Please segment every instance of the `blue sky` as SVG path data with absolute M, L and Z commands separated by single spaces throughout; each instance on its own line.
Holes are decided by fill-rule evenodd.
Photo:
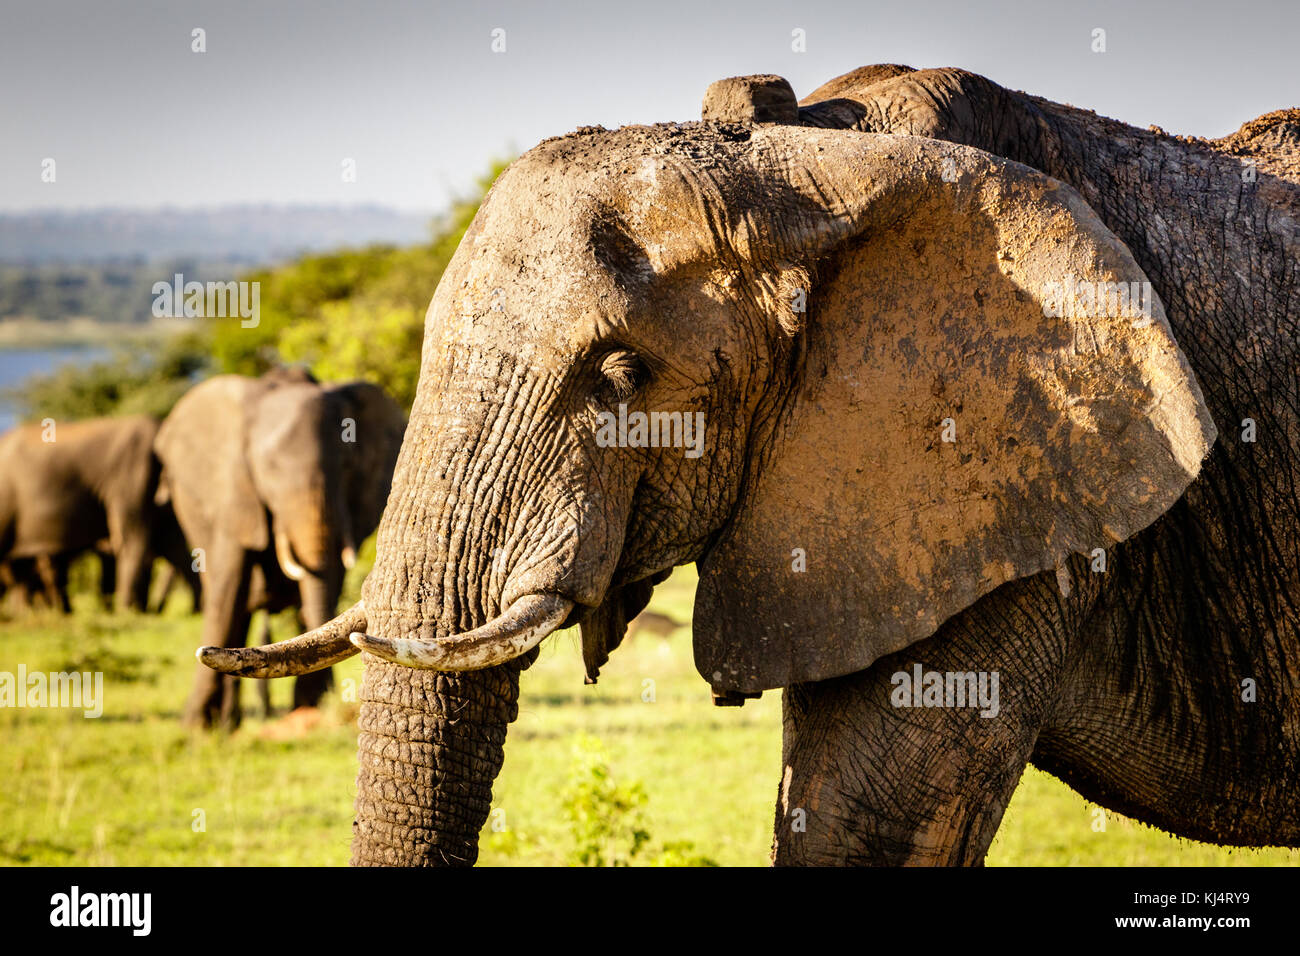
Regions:
M 236 202 L 378 203 L 431 213 L 483 172 L 491 157 L 510 154 L 578 126 L 695 119 L 707 83 L 728 75 L 772 71 L 788 77 L 800 97 L 839 73 L 872 62 L 965 67 L 1002 83 L 1141 125 L 1158 124 L 1171 132 L 1217 136 L 1268 110 L 1300 104 L 1295 48 L 1300 7 L 1286 2 L 927 2 L 755 2 L 527 3 L 375 2 L 51 0 L 44 2 L 0 2 L 0 211 L 89 207 L 197 207 Z M 206 31 L 206 53 L 191 52 L 193 28 Z M 56 182 L 40 181 L 44 158 L 56 159 Z M 1106 30 L 1106 53 L 1091 52 L 1093 29 Z M 791 30 L 805 30 L 807 52 L 791 51 Z M 355 159 L 356 182 L 342 182 L 342 161 Z M 505 53 L 492 52 L 492 30 L 505 30 Z

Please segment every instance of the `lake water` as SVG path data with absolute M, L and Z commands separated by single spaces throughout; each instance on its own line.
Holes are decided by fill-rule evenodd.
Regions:
M 11 349 L 0 350 L 0 430 L 7 430 L 16 423 L 16 410 L 2 391 L 22 384 L 33 375 L 46 374 L 63 365 L 85 365 L 110 356 L 109 350 L 97 347 L 83 346 L 66 346 L 57 348 Z

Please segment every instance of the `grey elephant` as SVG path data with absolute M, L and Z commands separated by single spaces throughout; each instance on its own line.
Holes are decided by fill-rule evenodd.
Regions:
M 181 561 L 171 540 L 162 535 L 168 515 L 154 503 L 159 467 L 151 448 L 160 423 L 147 415 L 61 423 L 54 420 L 17 427 L 0 438 L 0 560 L 9 566 L 0 579 L 66 612 L 71 610 L 67 592 L 67 570 L 73 558 L 87 551 L 97 551 L 101 559 L 101 592 L 106 599 L 114 595 L 117 606 L 145 610 L 153 560 L 159 554 Z
M 200 554 L 203 589 L 203 634 L 205 643 L 231 648 L 245 644 L 252 610 L 297 607 L 306 627 L 318 627 L 334 615 L 346 568 L 351 566 L 358 546 L 374 530 L 386 500 L 406 418 L 380 387 L 363 381 L 327 387 L 298 369 L 276 369 L 257 379 L 234 375 L 215 376 L 183 395 L 160 429 L 154 446 L 163 466 L 159 497 L 171 502 L 188 543 Z M 200 666 L 183 717 L 190 725 L 235 727 L 240 721 L 239 684 Z M 331 684 L 327 669 L 299 679 L 294 686 L 294 706 L 315 706 Z
M 69 574 L 72 563 L 86 551 L 71 550 L 9 559 L 0 564 L 0 597 L 15 596 L 19 609 L 28 610 L 40 607 L 55 609 L 67 614 L 72 611 L 69 589 Z M 106 539 L 102 539 L 92 550 L 99 563 L 99 596 L 101 610 L 112 612 L 117 578 L 114 556 Z M 143 609 L 154 610 L 150 604 Z M 167 564 L 165 573 L 172 569 Z
M 18 606 L 25 611 L 41 606 L 71 613 L 69 574 L 73 562 L 84 553 L 92 553 L 98 562 L 100 608 L 108 613 L 113 610 L 118 577 L 115 554 L 110 539 L 104 538 L 95 543 L 93 549 L 75 549 L 26 557 L 18 557 L 0 562 L 0 599 L 14 594 Z M 164 559 L 157 582 L 148 584 L 148 601 L 142 606 L 132 602 L 135 609 L 157 614 L 163 613 L 169 596 L 179 583 L 188 589 L 190 613 L 198 613 L 201 599 L 201 584 L 189 550 L 169 503 L 155 503 L 148 513 L 150 557 Z
M 671 567 L 696 561 L 695 663 L 721 704 L 783 687 L 785 729 L 773 853 L 776 864 L 975 864 L 982 860 L 1025 765 L 1032 760 L 1102 804 L 1186 836 L 1234 845 L 1300 844 L 1296 503 L 1300 392 L 1296 379 L 1298 193 L 1261 152 L 1252 181 L 1220 144 L 1175 140 L 1019 94 L 967 74 L 875 67 L 834 83 L 801 107 L 779 77 L 731 81 L 709 92 L 705 123 L 583 130 L 542 143 L 513 164 L 491 190 L 440 283 L 427 316 L 420 385 L 361 602 L 322 628 L 265 649 L 201 649 L 199 658 L 219 671 L 263 678 L 305 673 L 364 650 L 354 864 L 472 864 L 523 671 L 550 632 L 577 623 L 590 680 Z

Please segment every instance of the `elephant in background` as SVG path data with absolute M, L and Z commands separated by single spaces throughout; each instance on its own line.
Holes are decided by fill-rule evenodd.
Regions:
M 21 610 L 48 608 L 67 614 L 72 610 L 68 591 L 70 566 L 84 552 L 67 551 L 54 554 L 42 554 L 32 557 L 17 557 L 0 563 L 0 597 L 12 594 Z M 116 579 L 115 559 L 106 541 L 100 541 L 93 550 L 99 564 L 98 590 L 101 610 L 112 612 Z M 153 610 L 151 604 L 144 609 Z
M 67 569 L 73 558 L 86 551 L 97 550 L 101 559 L 101 594 L 114 595 L 117 607 L 145 610 L 153 559 L 161 547 L 170 559 L 189 563 L 171 541 L 155 537 L 166 518 L 154 503 L 159 467 L 151 449 L 160 423 L 147 415 L 21 426 L 0 437 L 0 560 L 9 565 L 4 579 L 31 595 L 39 594 L 52 606 L 68 612 Z
M 1297 607 L 1300 603 L 1296 469 L 1300 456 L 1296 188 L 1268 174 L 1244 191 L 1236 158 L 1018 94 L 965 95 L 892 66 L 850 76 L 801 108 L 780 78 L 730 81 L 706 100 L 706 123 L 581 130 L 530 149 L 495 182 L 438 286 L 427 316 L 419 387 L 361 601 L 321 628 L 265 648 L 201 648 L 200 659 L 221 673 L 264 678 L 308 673 L 363 651 L 354 865 L 465 865 L 474 862 L 522 675 L 551 631 L 578 624 L 589 681 L 673 566 L 696 561 L 695 663 L 721 705 L 783 688 L 785 729 L 773 851 L 776 864 L 979 863 L 1025 766 L 1031 759 L 1105 805 L 1188 836 L 1239 845 L 1300 845 Z M 995 707 L 897 693 L 916 670 L 1000 680 Z M 1157 292 L 1099 308 L 1063 306 L 1063 288 L 1144 289 Z M 1246 415 L 1260 420 L 1259 442 L 1238 441 Z M 706 425 L 696 445 L 678 440 L 697 415 Z
M 148 586 L 149 597 L 141 610 L 154 614 L 162 614 L 172 591 L 180 584 L 190 593 L 190 614 L 199 612 L 201 599 L 201 581 L 193 566 L 192 557 L 170 504 L 155 501 L 150 519 L 149 534 L 151 570 L 156 569 L 158 558 L 163 561 L 159 575 Z M 57 554 L 15 559 L 0 565 L 0 590 L 14 588 L 23 607 L 30 608 L 41 604 L 68 613 L 71 609 L 68 593 L 69 569 L 82 552 L 66 551 Z M 99 592 L 101 609 L 112 611 L 117 578 L 116 558 L 107 539 L 101 539 L 92 551 L 99 563 Z
M 190 547 L 202 551 L 204 642 L 224 647 L 244 646 L 252 610 L 265 607 L 271 612 L 296 606 L 306 627 L 320 626 L 334 615 L 346 568 L 351 566 L 360 543 L 375 529 L 385 502 L 405 422 L 402 412 L 378 385 L 360 382 L 327 387 L 302 370 L 277 369 L 257 379 L 225 374 L 200 383 L 182 397 L 160 428 L 154 448 L 164 466 L 159 496 L 170 501 Z M 238 682 L 200 667 L 184 715 L 189 725 L 236 727 L 240 718 Z M 298 679 L 294 691 L 294 706 L 315 706 L 331 684 L 329 670 Z
M 201 577 L 195 569 L 192 553 L 169 500 L 160 485 L 155 495 L 156 512 L 151 534 L 151 541 L 155 553 L 166 560 L 159 578 L 152 589 L 148 609 L 154 613 L 162 613 L 171 593 L 179 583 L 189 592 L 189 613 L 199 613 L 201 606 Z
M 70 613 L 71 606 L 67 591 L 67 577 L 70 560 L 61 555 L 44 555 L 13 558 L 0 563 L 0 598 L 9 597 L 24 611 L 42 607 Z M 114 575 L 104 563 L 111 559 L 102 552 L 98 552 L 101 562 L 100 589 L 101 606 L 111 610 Z M 105 586 L 109 588 L 108 593 L 104 593 Z

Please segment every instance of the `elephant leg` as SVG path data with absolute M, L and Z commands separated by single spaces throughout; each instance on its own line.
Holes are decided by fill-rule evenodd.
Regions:
M 245 645 L 250 619 L 248 608 L 249 570 L 242 547 L 228 543 L 209 550 L 205 586 L 205 604 L 203 618 L 203 643 L 209 646 L 236 647 Z M 184 721 L 187 725 L 207 727 L 218 724 L 228 729 L 238 726 L 241 716 L 239 704 L 239 678 L 223 675 L 199 663 L 196 668 L 194 685 L 184 713 Z
M 783 774 L 776 815 L 773 860 L 778 865 L 981 865 L 1049 712 L 1053 693 L 1062 677 L 1077 616 L 1071 601 L 1061 597 L 1051 573 L 1005 585 L 944 625 L 934 637 L 845 677 L 787 688 L 784 695 Z M 963 700 L 972 682 L 954 676 L 952 697 L 947 696 L 947 675 L 974 675 L 974 687 L 985 692 Z M 943 682 L 937 697 L 924 694 L 937 672 Z M 923 678 L 915 687 L 919 664 Z
M 16 603 L 22 610 L 31 610 L 33 595 L 27 561 L 22 559 L 0 561 L 0 599 L 12 595 L 11 603 Z
M 100 568 L 99 587 L 99 595 L 101 608 L 106 611 L 111 611 L 113 607 L 113 598 L 116 587 L 117 574 L 116 569 L 116 558 L 110 553 L 98 552 Z
M 39 591 L 36 592 L 44 603 L 51 608 L 58 607 L 57 596 L 58 591 L 53 563 L 49 555 L 43 554 L 35 556 L 34 567 L 36 580 L 39 585 Z
M 124 529 L 120 533 L 116 556 L 116 605 L 118 609 L 146 610 L 150 577 L 152 565 L 147 529 L 141 524 Z
M 152 587 L 152 592 L 148 604 L 148 612 L 160 614 L 164 611 L 169 596 L 175 584 L 176 574 L 174 567 L 165 561 L 157 584 Z
M 301 707 L 318 707 L 321 699 L 333 686 L 333 668 L 325 669 L 295 678 L 293 697 L 293 705 L 294 709 Z
M 310 577 L 299 583 L 301 603 L 300 622 L 305 629 L 318 627 L 327 622 L 334 614 L 342 579 L 340 566 L 338 575 L 327 578 Z M 297 677 L 294 684 L 293 707 L 318 707 L 323 696 L 333 685 L 333 668 L 325 669 Z
M 49 607 L 58 609 L 65 614 L 71 614 L 71 607 L 68 592 L 68 560 L 60 555 L 43 554 L 36 557 L 35 562 L 36 572 Z
M 37 573 L 35 559 L 29 558 L 20 558 L 13 561 L 9 565 L 14 582 L 13 587 L 19 607 L 28 612 L 41 607 L 44 596 L 42 584 Z

